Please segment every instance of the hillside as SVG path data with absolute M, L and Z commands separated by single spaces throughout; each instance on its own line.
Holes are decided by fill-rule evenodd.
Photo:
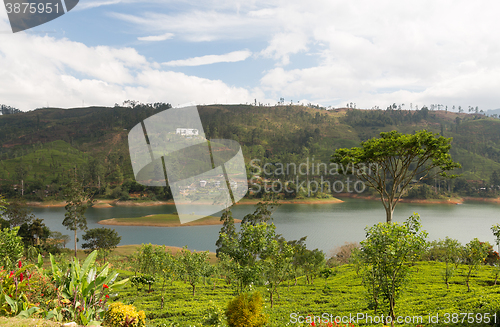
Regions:
M 464 166 L 460 171 L 466 180 L 489 180 L 493 171 L 500 171 L 500 120 L 477 114 L 456 113 L 423 109 L 418 111 L 396 110 L 368 110 L 343 108 L 329 111 L 301 106 L 279 106 L 275 107 L 240 105 L 199 106 L 199 112 L 207 138 L 219 138 L 234 139 L 240 143 L 247 163 L 252 159 L 260 159 L 262 164 L 266 162 L 299 163 L 309 158 L 317 163 L 327 163 L 335 148 L 357 146 L 361 141 L 378 136 L 380 132 L 393 130 L 408 133 L 424 129 L 449 137 L 453 137 L 452 157 Z M 156 104 L 113 108 L 98 107 L 65 109 L 50 108 L 0 116 L 0 178 L 2 182 L 2 194 L 17 191 L 22 180 L 28 193 L 39 193 L 50 186 L 56 189 L 74 175 L 97 187 L 119 185 L 125 180 L 133 178 L 127 143 L 128 131 L 142 120 L 168 108 L 169 104 Z

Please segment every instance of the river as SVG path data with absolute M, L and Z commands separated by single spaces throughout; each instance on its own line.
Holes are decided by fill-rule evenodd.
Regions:
M 273 221 L 277 227 L 277 233 L 281 234 L 288 240 L 297 239 L 307 235 L 307 245 L 309 249 L 319 248 L 327 253 L 347 242 L 358 242 L 364 239 L 366 226 L 385 221 L 385 212 L 381 203 L 377 201 L 353 199 L 345 199 L 345 202 L 330 204 L 285 204 L 280 206 L 273 215 Z M 423 227 L 429 234 L 428 240 L 443 238 L 447 236 L 457 239 L 464 244 L 476 237 L 483 241 L 495 242 L 490 228 L 493 224 L 500 223 L 500 204 L 467 202 L 461 205 L 399 203 L 395 210 L 394 221 L 402 222 L 414 212 L 420 214 Z M 172 204 L 163 206 L 95 208 L 90 208 L 86 213 L 88 228 L 109 227 L 115 228 L 122 237 L 120 245 L 150 243 L 181 247 L 187 245 L 189 249 L 214 251 L 220 225 L 210 226 L 177 227 L 167 228 L 163 227 L 111 226 L 98 225 L 98 221 L 111 218 L 138 217 L 151 214 L 172 213 L 177 209 Z M 73 234 L 62 225 L 65 208 L 32 208 L 36 217 L 44 219 L 45 224 L 52 230 L 59 231 L 73 238 Z M 251 205 L 239 205 L 232 208 L 234 218 L 241 219 L 255 208 Z M 71 241 L 66 247 L 72 248 L 75 244 Z M 83 233 L 79 231 L 80 238 Z

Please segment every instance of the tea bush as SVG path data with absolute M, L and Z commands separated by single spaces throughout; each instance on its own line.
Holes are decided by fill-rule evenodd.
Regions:
M 131 305 L 125 305 L 120 302 L 116 302 L 111 304 L 105 314 L 104 321 L 104 325 L 110 327 L 146 327 L 145 321 L 146 317 L 143 310 L 137 312 L 135 307 Z
M 263 301 L 259 292 L 255 292 L 251 294 L 243 293 L 238 296 L 229 303 L 226 312 L 227 319 L 229 327 L 257 327 L 264 326 L 267 322 L 267 318 L 263 311 Z

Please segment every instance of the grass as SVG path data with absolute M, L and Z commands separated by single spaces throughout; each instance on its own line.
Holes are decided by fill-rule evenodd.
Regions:
M 409 327 L 424 326 L 492 326 L 484 323 L 462 323 L 460 313 L 486 314 L 495 315 L 500 321 L 500 283 L 494 286 L 494 267 L 482 266 L 471 277 L 471 292 L 467 291 L 465 281 L 467 266 L 459 265 L 448 289 L 442 278 L 442 274 L 445 266 L 442 262 L 422 261 L 415 264 L 411 269 L 410 283 L 396 303 L 396 315 L 409 318 L 415 322 L 396 325 Z M 300 277 L 296 286 L 293 280 L 283 283 L 278 289 L 274 307 L 270 308 L 269 295 L 265 286 L 259 286 L 252 288 L 262 293 L 264 299 L 265 311 L 269 318 L 268 327 L 296 326 L 303 327 L 311 324 L 293 323 L 292 317 L 323 316 L 345 316 L 361 314 L 372 317 L 386 315 L 388 311 L 386 306 L 381 305 L 377 313 L 370 304 L 365 288 L 353 265 L 344 265 L 335 269 L 335 275 L 326 280 L 322 278 L 316 278 L 313 284 L 307 285 L 304 277 Z M 151 294 L 147 292 L 147 287 L 138 289 L 130 283 L 114 297 L 110 299 L 114 302 L 120 301 L 126 304 L 132 304 L 139 310 L 144 310 L 148 319 L 148 327 L 183 326 L 201 326 L 212 306 L 217 306 L 224 311 L 229 301 L 237 295 L 236 288 L 221 279 L 208 278 L 198 283 L 194 297 L 190 285 L 182 281 L 164 282 L 159 279 L 153 285 Z M 14 327 L 29 326 L 59 326 L 59 324 L 42 320 L 11 318 L 0 317 L 0 326 Z M 124 261 L 130 262 L 130 256 L 140 245 L 126 245 L 115 250 L 109 261 L 114 265 Z M 122 277 L 131 277 L 134 273 L 129 269 L 119 271 Z M 366 323 L 356 322 L 353 326 L 382 326 L 382 324 Z M 440 319 L 438 323 L 429 323 L 429 316 L 436 317 Z M 454 314 L 459 317 L 456 323 L 450 322 Z
M 221 224 L 219 217 L 210 216 L 194 215 L 190 215 L 195 221 L 187 223 L 181 225 L 178 214 L 158 214 L 132 218 L 116 218 L 99 221 L 99 224 L 110 225 L 118 225 L 141 226 L 148 226 L 171 227 L 183 226 L 202 225 L 216 225 Z
M 492 315 L 500 310 L 500 285 L 492 286 L 494 280 L 493 267 L 484 266 L 471 278 L 471 292 L 467 292 L 465 281 L 467 266 L 459 266 L 456 275 L 452 279 L 448 290 L 441 276 L 445 264 L 437 262 L 419 262 L 412 268 L 411 283 L 396 303 L 396 315 L 404 317 L 422 317 L 422 326 L 463 326 L 462 322 L 454 323 L 444 323 L 448 313 L 488 313 Z M 265 310 L 269 317 L 269 326 L 302 326 L 290 322 L 292 312 L 303 316 L 312 315 L 319 316 L 325 313 L 335 316 L 346 316 L 362 313 L 373 316 L 387 313 L 387 309 L 382 307 L 376 314 L 367 300 L 366 291 L 352 264 L 337 268 L 337 274 L 326 281 L 318 277 L 312 285 L 305 285 L 305 278 L 299 278 L 296 287 L 290 280 L 290 286 L 286 283 L 279 287 L 279 297 L 275 301 L 275 306 L 270 308 L 269 296 L 265 287 L 255 287 L 262 293 L 265 300 Z M 145 288 L 138 291 L 130 285 L 121 292 L 115 300 L 133 304 L 140 310 L 144 310 L 152 326 L 169 326 L 174 323 L 178 326 L 200 326 L 212 303 L 224 310 L 229 300 L 236 295 L 235 289 L 221 280 L 207 279 L 205 286 L 198 286 L 196 295 L 192 297 L 190 285 L 176 281 L 171 285 L 168 281 L 162 292 L 162 282 L 153 285 L 154 291 L 148 294 Z M 441 320 L 437 325 L 428 323 L 429 314 L 434 316 L 438 314 Z M 380 324 L 356 324 L 354 326 L 383 326 Z M 397 325 L 415 327 L 417 323 Z M 161 300 L 164 296 L 164 306 L 161 310 Z M 488 326 L 485 324 L 471 324 L 475 326 Z

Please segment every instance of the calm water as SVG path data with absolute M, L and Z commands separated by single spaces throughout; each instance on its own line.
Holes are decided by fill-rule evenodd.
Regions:
M 277 231 L 288 240 L 297 239 L 306 235 L 308 248 L 319 248 L 327 253 L 346 242 L 358 242 L 364 239 L 366 226 L 385 221 L 385 213 L 381 202 L 347 199 L 343 203 L 314 205 L 290 204 L 280 206 L 273 216 Z M 394 221 L 403 221 L 414 212 L 420 213 L 423 227 L 429 234 L 429 240 L 443 238 L 447 236 L 457 239 L 464 244 L 476 237 L 483 241 L 494 242 L 490 228 L 492 224 L 500 223 L 500 204 L 466 203 L 462 205 L 430 205 L 399 203 L 396 208 Z M 113 226 L 98 225 L 98 221 L 111 218 L 130 217 L 138 217 L 150 214 L 171 213 L 175 211 L 175 205 L 152 207 L 134 207 L 90 208 L 86 213 L 88 228 L 113 227 L 122 237 L 121 245 L 148 243 L 181 246 L 187 245 L 190 249 L 215 251 L 215 246 L 220 226 L 175 227 L 171 228 L 159 227 Z M 51 229 L 73 236 L 61 223 L 64 218 L 64 208 L 33 208 L 34 215 L 45 220 L 46 225 Z M 255 207 L 248 205 L 241 205 L 233 208 L 233 217 L 241 220 L 244 215 L 253 211 Z M 73 241 L 66 246 L 72 248 Z M 81 239 L 82 232 L 78 232 Z M 194 208 L 194 211 L 203 210 Z

